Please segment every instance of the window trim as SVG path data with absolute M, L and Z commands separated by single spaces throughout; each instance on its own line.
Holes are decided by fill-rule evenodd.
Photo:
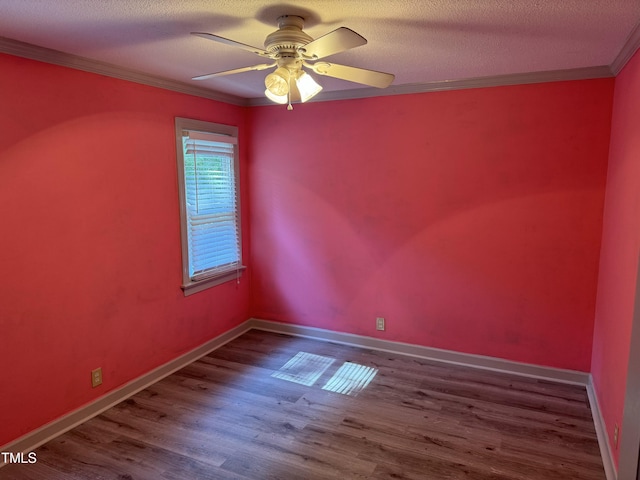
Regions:
M 238 138 L 238 127 L 192 119 L 175 117 L 176 159 L 178 178 L 178 197 L 180 205 L 180 218 L 182 261 L 182 283 L 181 287 L 185 296 L 190 295 L 232 280 L 239 281 L 246 267 L 242 262 L 241 196 L 240 191 L 240 175 L 238 145 L 234 149 L 234 167 L 236 194 L 236 212 L 239 249 L 238 267 L 218 272 L 194 281 L 189 274 L 188 217 L 186 203 L 184 156 L 182 137 L 183 130 L 189 130 L 230 136 Z

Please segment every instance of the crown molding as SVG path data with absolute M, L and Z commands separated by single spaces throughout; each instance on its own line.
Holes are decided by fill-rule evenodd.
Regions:
M 382 96 L 386 96 L 478 88 L 551 82 L 603 78 L 610 78 L 614 76 L 609 66 L 599 66 L 573 69 L 503 75 L 456 80 L 413 84 L 393 85 L 384 89 L 372 88 L 360 88 L 341 91 L 321 92 L 309 102 L 324 101 L 344 100 Z M 274 105 L 267 98 L 253 98 L 248 100 L 248 106 Z
M 95 60 L 11 39 L 0 37 L 0 52 L 39 61 L 115 78 L 145 85 L 210 99 L 241 106 L 247 106 L 247 100 L 244 98 L 164 78 L 116 66 L 108 63 Z
M 164 89 L 241 106 L 275 105 L 264 97 L 246 99 L 241 97 L 212 90 L 120 67 L 107 63 L 11 39 L 0 37 L 0 52 L 43 62 L 62 66 Z M 382 89 L 370 87 L 319 93 L 311 102 L 324 101 L 347 100 L 372 97 L 489 87 L 613 77 L 617 72 L 607 65 L 573 69 L 501 75 L 457 80 L 398 85 Z M 619 69 L 628 61 L 640 44 L 640 27 L 636 27 L 630 36 L 625 47 L 616 60 L 622 62 Z
M 612 73 L 617 76 L 631 58 L 640 47 L 640 22 L 638 22 L 627 38 L 623 47 L 611 65 Z

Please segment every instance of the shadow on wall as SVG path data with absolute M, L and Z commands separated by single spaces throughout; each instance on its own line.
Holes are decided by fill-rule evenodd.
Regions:
M 590 253 L 600 241 L 575 213 L 583 208 L 592 211 L 601 208 L 601 190 L 568 190 L 493 200 L 465 209 L 449 210 L 442 216 L 421 224 L 419 218 L 402 230 L 407 236 L 399 237 L 399 229 L 390 232 L 380 227 L 386 220 L 369 217 L 355 207 L 340 210 L 303 186 L 283 177 L 266 175 L 274 193 L 255 222 L 259 224 L 262 239 L 254 248 L 255 255 L 269 255 L 271 267 L 267 277 L 257 272 L 254 279 L 258 316 L 373 336 L 373 319 L 377 316 L 389 317 L 386 339 L 557 367 L 588 371 L 592 332 L 581 325 L 582 319 L 593 315 L 595 292 L 585 297 L 582 293 L 594 289 L 596 266 Z

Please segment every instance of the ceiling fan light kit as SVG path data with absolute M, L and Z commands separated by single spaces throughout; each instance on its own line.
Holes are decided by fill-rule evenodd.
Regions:
M 195 35 L 249 51 L 264 58 L 272 59 L 272 63 L 266 63 L 193 77 L 193 80 L 202 80 L 220 76 L 276 67 L 274 71 L 265 76 L 265 96 L 275 103 L 288 104 L 288 110 L 292 109 L 292 103 L 309 101 L 323 89 L 303 68 L 307 68 L 318 74 L 380 88 L 387 88 L 395 78 L 392 74 L 325 62 L 315 62 L 320 59 L 367 43 L 366 39 L 348 28 L 341 27 L 315 40 L 303 31 L 304 20 L 301 16 L 285 15 L 278 18 L 278 29 L 267 36 L 264 43 L 264 50 L 209 33 L 191 32 Z
M 273 72 L 268 74 L 265 78 L 265 86 L 268 91 L 274 95 L 279 96 L 286 95 L 289 90 L 289 84 L 291 76 L 289 70 L 284 67 L 279 67 Z
M 300 71 L 296 80 L 297 86 L 300 92 L 301 98 L 301 102 L 304 103 L 317 94 L 322 90 L 322 86 L 317 83 L 310 75 L 303 71 Z

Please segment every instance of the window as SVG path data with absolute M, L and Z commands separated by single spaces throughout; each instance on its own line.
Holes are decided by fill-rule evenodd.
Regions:
M 188 295 L 233 279 L 239 279 L 242 268 L 237 147 L 237 127 L 180 118 L 176 118 L 177 160 L 178 164 L 183 270 L 183 291 Z

